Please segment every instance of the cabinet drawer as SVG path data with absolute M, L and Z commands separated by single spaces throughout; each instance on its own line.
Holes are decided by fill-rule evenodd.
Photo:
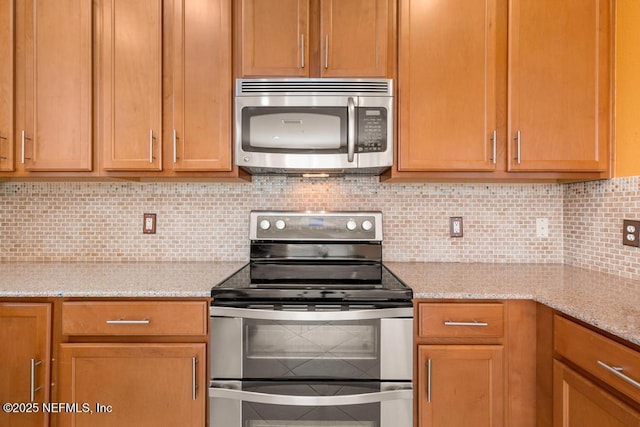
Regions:
M 584 370 L 640 403 L 640 353 L 560 316 L 556 315 L 554 319 L 554 351 Z
M 446 337 L 455 338 L 485 338 L 490 337 L 497 338 L 503 336 L 504 328 L 504 309 L 502 303 L 418 303 L 418 333 L 419 337 L 438 338 Z
M 62 308 L 62 334 L 67 335 L 130 335 L 140 336 L 149 335 L 153 336 L 170 335 L 207 335 L 207 303 L 203 301 L 186 301 L 182 302 L 164 301 L 114 302 L 104 301 L 84 301 L 82 302 L 64 302 Z

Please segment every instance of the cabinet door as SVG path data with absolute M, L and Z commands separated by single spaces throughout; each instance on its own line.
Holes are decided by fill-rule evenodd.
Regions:
M 495 427 L 504 425 L 504 399 L 503 346 L 464 345 L 419 345 L 418 350 L 418 399 L 419 427 L 467 427 L 471 424 L 477 427 L 488 426 Z
M 101 0 L 99 4 L 97 31 L 99 110 L 98 115 L 99 137 L 102 154 L 102 166 L 104 170 L 161 170 L 162 124 L 162 0 Z
M 173 14 L 173 50 L 171 55 L 173 63 L 173 169 L 177 171 L 231 171 L 231 115 L 232 105 L 231 98 L 232 88 L 231 65 L 231 12 L 229 0 L 175 0 Z
M 392 32 L 390 26 L 390 16 L 392 12 L 390 0 L 322 0 L 321 7 L 321 60 L 321 76 L 326 77 L 383 77 L 387 76 L 388 54 Z
M 51 304 L 21 303 L 0 303 L 0 341 L 4 343 L 0 352 L 0 403 L 21 403 L 33 402 L 39 404 L 39 411 L 35 413 L 9 413 L 5 411 L 0 411 L 0 424 L 4 427 L 15 427 L 48 426 L 48 414 L 43 411 L 41 406 L 43 402 L 49 402 L 49 397 L 51 346 Z
M 0 0 L 0 171 L 11 171 L 14 167 L 14 153 L 13 149 L 14 145 L 13 130 L 14 119 L 13 115 L 14 71 L 14 0 Z
M 399 105 L 399 171 L 483 171 L 495 169 L 496 159 L 496 26 L 496 1 L 436 0 L 426 1 L 400 0 L 398 101 Z
M 265 76 L 281 76 L 304 77 L 309 75 L 309 0 L 237 0 L 239 52 L 241 61 L 240 71 L 242 76 L 246 77 Z
M 509 124 L 508 134 L 513 140 L 508 143 L 508 168 L 513 171 L 606 171 L 609 163 L 611 83 L 610 34 L 611 4 L 609 0 L 568 0 L 560 2 L 552 0 L 510 0 L 509 51 Z
M 82 427 L 112 427 L 167 426 L 202 427 L 205 423 L 205 396 L 207 389 L 205 381 L 205 344 L 60 344 L 59 396 L 62 402 L 80 402 L 89 404 L 89 412 L 65 413 L 60 415 L 60 425 Z
M 554 426 L 561 427 L 600 427 L 604 426 L 615 427 L 632 426 L 636 427 L 640 425 L 640 413 L 622 402 L 607 392 L 558 361 L 554 361 L 553 373 L 554 377 Z
M 29 171 L 90 171 L 92 167 L 92 2 L 85 0 L 30 0 L 19 5 L 20 22 L 19 43 L 24 54 L 20 59 L 17 70 L 21 75 L 17 89 L 17 113 L 16 134 L 19 167 Z

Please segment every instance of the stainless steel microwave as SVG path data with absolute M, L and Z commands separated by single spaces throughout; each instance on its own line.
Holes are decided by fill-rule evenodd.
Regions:
M 238 79 L 236 83 L 235 104 L 235 157 L 237 165 L 255 174 L 336 174 L 351 173 L 380 174 L 392 165 L 394 141 L 393 81 L 386 79 L 278 78 L 274 79 Z

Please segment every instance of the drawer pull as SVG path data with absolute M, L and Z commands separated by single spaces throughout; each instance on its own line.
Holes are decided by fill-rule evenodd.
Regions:
M 622 372 L 624 368 L 620 367 L 613 367 L 608 365 L 598 359 L 597 363 L 604 368 L 610 372 L 623 380 L 628 383 L 640 389 L 640 382 L 637 381 L 626 375 Z
M 106 322 L 107 324 L 124 325 L 143 325 L 150 324 L 150 320 L 149 319 L 137 320 L 127 320 L 119 319 L 117 320 L 107 320 Z
M 486 322 L 481 322 L 475 321 L 469 322 L 449 321 L 444 321 L 444 325 L 447 326 L 462 326 L 483 327 L 487 327 L 489 324 Z

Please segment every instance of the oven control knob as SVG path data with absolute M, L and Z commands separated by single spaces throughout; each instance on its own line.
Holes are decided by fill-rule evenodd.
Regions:
M 270 222 L 268 220 L 264 219 L 260 222 L 260 224 L 259 225 L 262 230 L 268 230 L 271 226 Z
M 352 231 L 356 229 L 357 225 L 357 223 L 353 220 L 348 220 L 346 224 L 346 228 L 350 231 Z
M 286 226 L 286 224 L 284 220 L 280 219 L 276 221 L 275 226 L 278 230 L 284 230 Z
M 368 220 L 364 220 L 362 224 L 362 229 L 366 231 L 370 231 L 373 227 L 373 223 L 370 221 Z

